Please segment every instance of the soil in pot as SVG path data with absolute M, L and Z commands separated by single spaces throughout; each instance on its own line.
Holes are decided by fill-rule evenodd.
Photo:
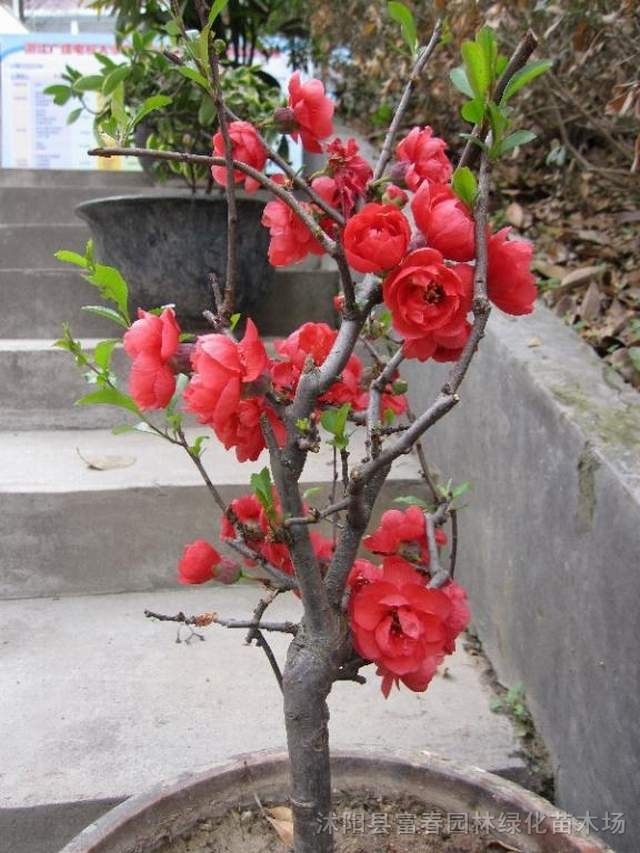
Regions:
M 438 809 L 411 798 L 393 800 L 377 798 L 364 799 L 344 796 L 336 798 L 331 821 L 336 853 L 498 853 L 502 851 L 521 851 L 516 839 L 508 844 L 473 826 L 472 819 L 468 821 L 469 832 L 458 831 L 460 816 L 456 815 L 457 822 Z M 220 817 L 201 821 L 185 835 L 158 847 L 158 853 L 287 853 L 291 848 L 279 835 L 286 839 L 291 826 L 276 809 L 278 830 L 268 821 L 269 810 L 256 808 L 232 810 Z M 319 830 L 328 831 L 328 825 L 319 823 Z

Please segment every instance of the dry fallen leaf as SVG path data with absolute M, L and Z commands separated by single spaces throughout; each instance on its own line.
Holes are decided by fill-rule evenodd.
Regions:
M 264 815 L 266 819 L 271 825 L 282 843 L 288 848 L 292 847 L 294 842 L 293 819 L 291 809 L 283 806 L 268 808 L 264 809 Z
M 106 455 L 82 454 L 78 448 L 75 449 L 78 455 L 90 470 L 98 470 L 102 471 L 125 468 L 132 466 L 136 461 L 135 457 L 120 455 Z
M 581 320 L 589 323 L 595 320 L 600 316 L 602 305 L 602 295 L 595 281 L 592 281 L 582 301 L 580 309 Z
M 507 207 L 505 213 L 507 221 L 513 226 L 517 228 L 521 228 L 524 222 L 525 216 L 525 212 L 521 205 L 516 202 L 512 202 Z
M 571 286 L 580 284 L 596 277 L 603 271 L 604 267 L 602 265 L 598 266 L 588 266 L 579 268 L 568 273 L 561 278 L 560 286 L 564 288 Z
M 542 342 L 540 338 L 536 336 L 535 336 L 531 338 L 530 338 L 527 344 L 528 347 L 532 348 L 534 347 L 538 347 L 542 345 Z

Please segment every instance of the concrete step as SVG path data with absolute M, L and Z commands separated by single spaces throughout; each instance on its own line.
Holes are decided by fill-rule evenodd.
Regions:
M 113 323 L 81 310 L 81 306 L 87 304 L 103 304 L 97 289 L 87 284 L 78 271 L 61 266 L 50 269 L 22 269 L 0 270 L 0 301 L 5 308 L 0 314 L 0 338 L 41 338 L 50 339 L 60 334 L 63 322 L 70 323 L 73 333 L 78 336 L 90 337 L 111 336 L 117 329 Z
M 49 269 L 55 264 L 54 253 L 61 249 L 71 249 L 82 252 L 85 244 L 91 235 L 87 226 L 79 222 L 75 224 L 26 224 L 0 225 L 0 269 Z
M 86 283 L 79 272 L 62 264 L 55 268 L 53 259 L 49 269 L 0 270 L 0 302 L 11 309 L 0 312 L 0 337 L 15 338 L 53 338 L 60 333 L 62 322 L 69 322 L 75 336 L 83 337 L 112 336 L 117 329 L 113 324 L 81 310 L 83 304 L 102 304 L 97 289 Z M 338 287 L 337 273 L 323 270 L 302 270 L 291 268 L 276 271 L 272 293 L 265 298 L 260 307 L 259 327 L 262 335 L 274 335 L 282 331 L 283 316 L 291 329 L 308 320 L 334 323 L 334 316 L 332 301 Z
M 0 187 L 52 187 L 56 188 L 67 187 L 94 188 L 98 189 L 109 188 L 114 186 L 127 187 L 133 186 L 142 188 L 152 186 L 152 181 L 143 171 L 89 170 L 53 170 L 7 169 L 0 169 Z
M 0 339 L 0 385 L 3 389 L 3 405 L 0 411 L 0 429 L 17 430 L 110 427 L 116 423 L 131 420 L 120 416 L 119 411 L 110 407 L 74 407 L 75 401 L 92 390 L 69 353 L 53 346 L 53 339 L 26 339 Z M 128 360 L 125 353 L 121 350 L 114 354 L 113 365 L 116 372 L 124 376 L 127 370 Z M 82 339 L 83 348 L 90 352 L 98 339 Z M 113 325 L 117 337 L 118 327 Z
M 7 432 L 0 434 L 0 534 L 1 548 L 0 598 L 123 592 L 160 588 L 174 585 L 176 566 L 184 544 L 198 538 L 217 538 L 219 512 L 203 485 L 198 472 L 183 450 L 149 434 L 132 433 L 115 436 L 108 430 L 86 430 Z M 249 476 L 266 465 L 266 453 L 254 463 L 238 464 L 234 453 L 224 449 L 206 427 L 187 429 L 187 436 L 210 435 L 203 462 L 226 501 L 248 491 Z M 419 487 L 415 460 L 407 455 L 396 462 L 379 502 L 381 512 L 398 495 L 414 494 Z M 324 444 L 320 453 L 309 455 L 303 477 L 305 485 L 320 485 L 324 490 L 313 503 L 327 501 L 332 472 L 330 447 Z M 356 461 L 365 455 L 361 435 L 352 438 L 352 459 Z M 122 420 L 114 409 L 113 423 Z M 106 462 L 108 470 L 95 470 Z
M 179 774 L 212 766 L 242 752 L 285 746 L 281 696 L 261 650 L 243 645 L 243 634 L 214 626 L 201 630 L 206 640 L 176 644 L 176 626 L 144 619 L 144 608 L 163 613 L 215 611 L 226 617 L 248 618 L 260 594 L 252 587 L 217 588 L 212 586 L 159 592 L 0 603 L 0 617 L 3 627 L 3 665 L 0 671 L 1 767 L 0 834 L 6 853 L 55 853 L 80 829 L 113 804 Z M 390 744 L 418 756 L 426 750 L 520 779 L 524 767 L 509 720 L 489 711 L 493 696 L 484 679 L 482 663 L 460 647 L 446 663 L 446 678 L 437 674 L 424 695 L 401 689 L 384 702 L 373 668 L 366 669 L 367 684 L 337 683 L 329 699 L 331 742 L 334 748 L 369 746 L 385 751 Z M 298 619 L 299 603 L 291 596 L 281 596 L 268 612 L 275 619 Z M 275 635 L 270 639 L 277 657 L 282 662 L 289 639 Z
M 78 224 L 79 221 L 74 211 L 77 204 L 91 199 L 121 195 L 139 194 L 142 190 L 145 195 L 160 191 L 151 187 L 115 184 L 103 187 L 81 186 L 4 186 L 0 185 L 0 224 Z

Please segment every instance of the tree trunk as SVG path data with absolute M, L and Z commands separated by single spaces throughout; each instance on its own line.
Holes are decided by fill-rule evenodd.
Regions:
M 326 701 L 331 688 L 334 667 L 331 650 L 303 635 L 291 642 L 283 678 L 284 705 L 291 778 L 291 804 L 294 821 L 294 853 L 332 853 L 333 843 L 329 819 L 331 812 L 331 783 L 329 753 L 328 726 L 329 713 Z

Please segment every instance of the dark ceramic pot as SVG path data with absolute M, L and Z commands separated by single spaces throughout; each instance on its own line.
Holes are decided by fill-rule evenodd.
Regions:
M 523 827 L 520 833 L 494 831 L 492 835 L 509 848 L 531 853 L 613 853 L 603 842 L 580 831 L 575 821 L 548 802 L 510 781 L 473 767 L 466 767 L 428 754 L 419 759 L 390 754 L 336 752 L 332 758 L 333 787 L 351 797 L 370 796 L 393 800 L 418 802 L 449 815 L 489 815 L 497 825 L 501 816 L 508 815 Z M 287 755 L 265 753 L 242 756 L 228 764 L 203 773 L 187 775 L 124 802 L 86 829 L 65 847 L 61 853 L 149 853 L 162 848 L 162 842 L 174 839 L 196 827 L 199 822 L 218 817 L 240 806 L 255 806 L 255 795 L 265 804 L 287 802 L 289 780 Z M 536 827 L 533 833 L 526 830 L 531 826 Z M 416 836 L 416 850 L 421 849 Z
M 89 223 L 93 235 L 96 259 L 119 270 L 129 285 L 131 310 L 140 307 L 147 309 L 175 302 L 177 316 L 184 330 L 197 331 L 210 328 L 202 316 L 203 311 L 215 307 L 208 274 L 214 273 L 224 287 L 227 244 L 227 205 L 224 196 L 195 196 L 184 193 L 157 193 L 152 195 L 126 196 L 92 200 L 76 206 L 76 213 Z M 259 315 L 260 300 L 271 288 L 274 272 L 268 261 L 269 232 L 260 222 L 265 201 L 259 198 L 238 194 L 238 283 L 236 310 L 245 315 Z

